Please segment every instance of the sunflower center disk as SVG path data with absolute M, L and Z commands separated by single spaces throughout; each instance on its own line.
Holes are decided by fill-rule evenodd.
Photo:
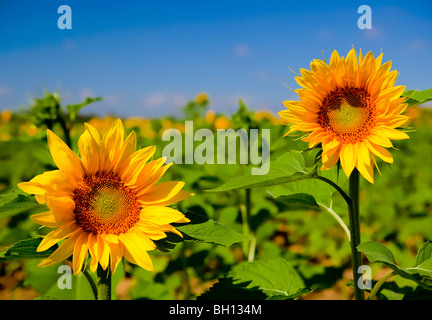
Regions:
M 82 180 L 79 185 L 74 194 L 76 221 L 85 231 L 96 234 L 107 233 L 118 234 L 123 233 L 130 229 L 139 219 L 140 211 L 140 206 L 134 193 L 130 189 L 126 188 L 119 177 L 112 173 L 97 173 Z
M 375 106 L 372 102 L 369 96 L 364 90 L 357 88 L 338 88 L 330 93 L 324 100 L 319 115 L 319 123 L 327 131 L 333 134 L 335 138 L 344 143 L 354 143 L 358 141 L 362 141 L 368 135 L 374 124 L 375 114 Z

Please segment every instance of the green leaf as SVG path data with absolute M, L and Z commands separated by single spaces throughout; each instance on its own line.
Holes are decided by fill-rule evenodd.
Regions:
M 309 291 L 304 286 L 303 282 L 294 269 L 287 261 L 279 258 L 272 260 L 258 260 L 251 262 L 245 262 L 238 265 L 234 266 L 232 270 L 205 294 L 199 297 L 203 299 L 211 299 L 216 298 L 214 294 L 219 298 L 228 299 L 232 298 L 231 292 L 242 290 L 247 294 L 259 295 L 260 290 L 267 298 L 271 298 L 279 300 L 282 298 L 287 299 L 293 299 Z
M 293 300 L 307 293 L 311 292 L 312 291 L 308 288 L 301 288 L 296 292 L 287 296 L 285 295 L 275 295 L 271 296 L 266 300 Z
M 317 179 L 315 176 L 311 179 L 295 181 L 294 182 L 275 186 L 268 188 L 267 192 L 274 198 L 277 198 L 281 196 L 285 196 L 302 193 L 311 194 L 317 203 L 321 204 L 327 207 L 332 207 L 332 202 L 333 196 L 336 191 L 336 189 L 328 183 Z M 319 172 L 319 176 L 324 177 L 332 181 L 342 188 L 347 179 L 344 173 L 338 177 L 338 169 L 336 165 L 332 169 Z
M 230 228 L 204 216 L 190 212 L 186 215 L 192 222 L 176 227 L 184 236 L 186 240 L 196 241 L 221 245 L 227 247 L 239 242 L 250 239 L 248 236 L 241 234 Z
M 414 267 L 416 267 L 432 257 L 432 241 L 426 241 L 419 250 L 416 257 L 416 261 L 414 265 Z
M 272 186 L 285 183 L 313 178 L 316 175 L 313 169 L 309 171 L 307 170 L 304 158 L 301 152 L 292 151 L 286 153 L 275 160 L 270 162 L 270 167 L 269 172 L 265 175 L 253 175 L 250 170 L 247 174 L 234 178 L 223 185 L 217 188 L 205 191 L 214 192 L 219 192 L 238 189 L 247 189 L 257 187 L 261 187 Z
M 5 260 L 30 259 L 42 259 L 46 258 L 52 254 L 59 246 L 55 245 L 48 249 L 42 252 L 37 252 L 36 250 L 42 240 L 41 236 L 36 238 L 32 238 L 20 241 L 16 243 L 7 249 L 5 253 L 0 257 L 0 261 Z
M 287 210 L 320 210 L 320 206 L 317 203 L 315 199 L 312 195 L 303 193 L 294 193 L 296 194 L 287 195 L 283 195 L 276 198 L 275 197 L 275 201 L 279 202 L 285 205 Z
M 230 277 L 219 278 L 217 283 L 212 286 L 209 291 L 205 292 L 196 298 L 199 300 L 265 300 L 268 296 L 256 287 L 252 288 L 248 288 L 248 284 L 251 282 L 239 283 L 234 283 L 234 279 Z
M 92 103 L 99 101 L 103 100 L 102 99 L 101 97 L 93 98 L 87 97 L 82 103 L 76 104 L 67 105 L 67 109 L 71 120 L 75 120 L 76 117 L 81 109 L 86 106 Z
M 189 211 L 184 215 L 191 220 L 189 223 L 183 224 L 172 224 L 176 229 L 182 233 L 183 238 L 173 233 L 167 233 L 167 237 L 156 241 L 155 242 L 157 249 L 163 252 L 169 252 L 179 243 L 183 241 L 188 241 L 214 244 L 228 247 L 235 243 L 251 239 L 248 236 L 241 234 L 229 227 L 221 224 L 200 214 Z
M 432 88 L 421 91 L 413 90 L 407 90 L 401 95 L 408 98 L 406 100 L 405 103 L 407 103 L 409 107 L 410 106 L 415 105 L 419 105 L 432 101 Z
M 35 196 L 30 196 L 22 194 L 18 191 L 14 189 L 10 193 L 0 195 L 0 220 L 23 212 L 27 210 L 46 208 L 46 204 L 39 204 L 34 197 Z
M 396 263 L 393 255 L 389 249 L 382 244 L 371 241 L 363 242 L 357 247 L 359 251 L 365 253 L 369 261 L 374 262 L 379 262 L 384 264 L 395 271 L 402 277 L 414 281 L 424 288 L 432 289 L 432 259 L 430 256 L 431 253 L 430 242 L 425 243 L 419 250 L 414 267 L 406 268 L 399 267 Z
M 406 268 L 402 270 L 409 276 L 405 276 L 407 278 L 412 280 L 416 282 L 423 287 L 427 288 L 431 290 L 432 290 L 432 258 L 426 260 L 417 266 L 410 268 Z M 401 276 L 404 276 L 402 273 Z
M 368 241 L 360 244 L 357 248 L 359 251 L 364 253 L 367 257 L 370 262 L 379 262 L 383 263 L 392 268 L 397 267 L 394 257 L 391 251 L 387 247 L 380 243 L 372 241 Z

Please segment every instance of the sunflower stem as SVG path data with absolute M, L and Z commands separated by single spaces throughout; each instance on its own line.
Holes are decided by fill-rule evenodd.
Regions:
M 359 210 L 359 189 L 360 185 L 359 172 L 355 167 L 350 176 L 349 181 L 349 197 L 351 200 L 349 206 L 349 214 L 351 241 L 350 243 L 351 245 L 352 267 L 353 269 L 354 291 L 356 300 L 364 300 L 364 290 L 357 285 L 361 275 L 357 272 L 359 268 L 362 263 L 361 257 L 361 253 L 357 249 L 357 247 L 360 243 L 360 233 Z
M 251 189 L 246 189 L 245 192 L 245 204 L 241 204 L 240 209 L 242 217 L 242 226 L 243 234 L 247 235 L 248 237 L 250 234 L 250 228 L 249 224 L 251 205 Z M 251 244 L 247 241 L 243 241 L 242 245 L 243 247 L 243 252 L 245 256 L 248 260 L 249 262 L 250 254 L 251 254 L 250 249 Z
M 111 274 L 110 269 L 108 266 L 105 271 L 100 265 L 99 265 L 97 269 L 98 282 L 97 287 L 97 296 L 98 300 L 111 300 L 111 285 L 112 287 L 111 278 Z
M 90 285 L 96 301 L 97 299 L 98 301 L 98 289 L 92 277 L 89 273 L 86 267 L 82 272 L 86 278 Z
M 397 272 L 396 271 L 392 271 L 380 279 L 376 284 L 370 294 L 368 298 L 368 300 L 373 300 L 381 288 L 384 283 L 390 278 L 397 274 Z

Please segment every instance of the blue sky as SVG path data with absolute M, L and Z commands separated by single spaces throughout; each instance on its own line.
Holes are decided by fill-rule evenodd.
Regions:
M 72 0 L 16 1 L 0 0 L 0 109 L 18 109 L 28 105 L 31 98 L 43 94 L 44 89 L 60 91 L 65 103 L 78 103 L 87 96 L 103 96 L 104 100 L 88 107 L 85 112 L 101 114 L 114 113 L 121 116 L 153 116 L 178 115 L 182 105 L 201 91 L 207 92 L 211 100 L 210 107 L 216 111 L 230 113 L 236 111 L 238 98 L 243 98 L 250 108 L 277 111 L 281 109 L 282 101 L 296 99 L 296 95 L 286 87 L 299 88 L 289 67 L 298 72 L 299 68 L 309 68 L 311 59 L 329 58 L 335 48 L 344 56 L 353 47 L 378 54 L 383 51 L 384 61 L 393 60 L 393 68 L 401 71 L 397 83 L 412 89 L 426 89 L 431 87 L 432 17 L 432 1 L 224 1 L 82 1 Z M 357 25 L 358 18 L 357 7 L 367 3 L 372 9 L 372 30 L 360 30 Z M 72 8 L 72 30 L 61 30 L 57 27 L 58 7 L 64 3 Z

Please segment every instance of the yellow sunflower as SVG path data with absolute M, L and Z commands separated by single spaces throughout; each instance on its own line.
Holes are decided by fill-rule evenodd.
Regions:
M 121 121 L 117 119 L 101 139 L 96 129 L 87 123 L 86 130 L 79 138 L 78 145 L 81 159 L 56 135 L 47 129 L 48 146 L 53 159 L 60 170 L 49 171 L 37 176 L 30 181 L 17 185 L 25 192 L 35 194 L 38 203 L 46 203 L 50 211 L 30 216 L 32 220 L 47 227 L 57 228 L 45 236 L 36 251 L 44 251 L 60 241 L 65 240 L 50 256 L 41 262 L 38 266 L 49 266 L 65 260 L 72 254 L 74 275 L 80 272 L 89 251 L 91 256 L 90 269 L 94 272 L 99 264 L 105 271 L 109 264 L 112 274 L 123 257 L 147 270 L 152 270 L 153 266 L 148 251 L 156 249 L 154 241 L 166 237 L 166 231 L 182 234 L 169 223 L 182 223 L 190 221 L 180 212 L 167 206 L 194 195 L 183 190 L 184 182 L 170 181 L 156 184 L 171 165 L 164 165 L 164 159 L 151 160 L 155 151 L 153 146 L 136 151 L 136 136 L 134 131 L 124 140 L 124 129 Z
M 405 98 L 400 96 L 405 90 L 405 86 L 394 86 L 398 74 L 398 70 L 390 71 L 392 61 L 382 64 L 382 53 L 376 59 L 371 52 L 363 56 L 361 50 L 358 56 L 353 48 L 345 58 L 340 56 L 336 50 L 331 55 L 330 64 L 316 59 L 311 62 L 311 70 L 301 69 L 301 76 L 295 77 L 296 82 L 303 88 L 295 90 L 299 97 L 299 101 L 284 101 L 283 103 L 287 110 L 280 111 L 279 114 L 284 122 L 292 125 L 288 134 L 295 131 L 304 131 L 307 135 L 301 140 L 309 142 L 310 149 L 320 143 L 322 147 L 322 170 L 331 169 L 339 161 L 348 178 L 355 167 L 372 184 L 374 179 L 375 155 L 388 163 L 393 163 L 393 157 L 387 149 L 393 147 L 391 140 L 410 139 L 407 134 L 396 129 L 404 124 L 409 118 L 401 113 L 408 107 L 404 102 Z

